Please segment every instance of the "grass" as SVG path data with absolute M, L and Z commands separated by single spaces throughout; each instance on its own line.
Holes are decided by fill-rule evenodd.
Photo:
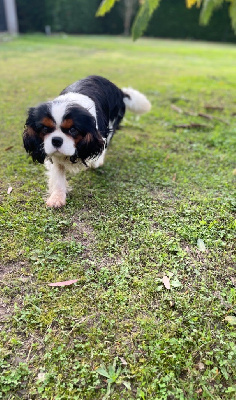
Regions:
M 235 377 L 235 328 L 226 317 L 235 316 L 235 270 L 233 257 L 235 232 L 235 106 L 236 72 L 235 68 L 236 48 L 229 45 L 142 39 L 134 43 L 130 39 L 102 37 L 73 37 L 61 36 L 48 38 L 38 35 L 21 37 L 0 44 L 1 167 L 0 172 L 1 204 L 1 262 L 0 267 L 1 289 L 0 318 L 1 324 L 0 399 L 69 399 L 158 400 L 231 399 L 236 396 Z M 47 209 L 44 202 L 46 183 L 43 167 L 32 163 L 23 150 L 21 137 L 28 107 L 55 96 L 69 83 L 93 73 L 105 76 L 120 86 L 132 86 L 147 94 L 153 105 L 152 111 L 138 120 L 128 113 L 122 128 L 113 139 L 104 168 L 70 177 L 72 189 L 65 208 L 58 210 Z M 222 119 L 209 119 L 177 113 L 171 107 L 171 103 L 183 110 L 206 113 L 205 105 L 222 106 L 224 111 L 208 111 L 214 116 Z M 78 278 L 77 284 L 62 288 L 49 287 L 47 283 Z M 179 124 L 187 124 L 191 122 L 208 125 L 201 128 L 173 128 Z M 166 289 L 162 281 L 164 274 L 170 278 L 171 290 Z M 203 240 L 206 250 L 198 248 L 198 239 Z

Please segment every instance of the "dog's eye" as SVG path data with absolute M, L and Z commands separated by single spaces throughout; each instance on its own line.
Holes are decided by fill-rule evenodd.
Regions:
M 42 133 L 45 134 L 49 133 L 48 132 L 48 127 L 44 126 L 42 129 Z
M 78 130 L 76 128 L 72 127 L 69 129 L 69 134 L 72 134 L 70 135 L 75 136 L 78 132 Z

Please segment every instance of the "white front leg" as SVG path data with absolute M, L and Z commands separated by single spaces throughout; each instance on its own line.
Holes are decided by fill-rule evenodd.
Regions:
M 58 208 L 64 206 L 66 203 L 67 181 L 66 183 L 65 167 L 62 165 L 54 162 L 53 164 L 47 162 L 46 166 L 48 170 L 47 174 L 49 178 L 48 185 L 49 191 L 49 195 L 50 195 L 47 200 L 46 203 L 48 207 L 53 207 Z

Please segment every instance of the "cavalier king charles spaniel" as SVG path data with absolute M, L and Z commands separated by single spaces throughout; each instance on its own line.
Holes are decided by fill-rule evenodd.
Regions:
M 110 81 L 100 76 L 90 76 L 72 84 L 64 89 L 57 98 L 29 109 L 23 136 L 25 150 L 32 156 L 33 160 L 46 165 L 49 180 L 48 184 L 49 190 L 49 196 L 46 202 L 47 206 L 57 208 L 65 205 L 67 189 L 66 172 L 78 172 L 82 169 L 91 168 L 96 168 L 103 165 L 107 147 L 111 139 L 124 116 L 126 108 L 137 114 L 148 112 L 152 106 L 143 94 L 131 88 L 120 89 Z

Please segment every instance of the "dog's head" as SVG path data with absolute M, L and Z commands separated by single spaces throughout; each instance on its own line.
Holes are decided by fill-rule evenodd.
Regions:
M 28 117 L 26 121 L 23 137 L 24 146 L 27 152 L 32 156 L 33 160 L 44 164 L 45 157 L 69 157 L 72 162 L 76 162 L 80 158 L 84 163 L 87 158 L 93 158 L 100 154 L 104 148 L 104 141 L 97 128 L 95 117 L 86 108 L 74 103 L 67 104 L 67 103 L 54 100 L 54 101 L 42 104 L 37 107 L 30 108 L 28 112 Z

